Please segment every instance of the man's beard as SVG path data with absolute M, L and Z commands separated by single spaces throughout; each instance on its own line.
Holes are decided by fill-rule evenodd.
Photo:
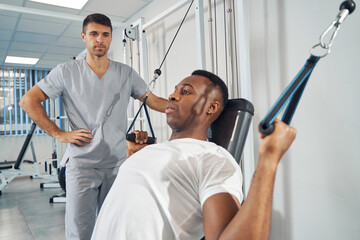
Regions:
M 97 51 L 95 47 L 94 48 L 93 54 L 98 57 L 102 57 L 107 54 L 108 50 L 108 49 L 103 50 L 105 51 Z

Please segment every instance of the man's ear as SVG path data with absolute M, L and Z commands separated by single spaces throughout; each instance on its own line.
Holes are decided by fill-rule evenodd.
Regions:
M 219 101 L 212 101 L 210 104 L 210 105 L 207 112 L 208 115 L 211 115 L 219 113 L 221 110 L 221 103 L 220 105 Z
M 85 33 L 83 32 L 81 32 L 81 37 L 84 42 L 85 42 Z

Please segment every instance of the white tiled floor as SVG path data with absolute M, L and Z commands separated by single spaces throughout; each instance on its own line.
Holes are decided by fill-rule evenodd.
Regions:
M 61 188 L 45 189 L 40 189 L 40 183 L 45 181 L 41 179 L 31 179 L 28 177 L 17 177 L 14 181 L 9 184 L 8 188 L 2 190 L 2 195 L 0 195 L 0 240 L 65 240 L 64 230 L 65 203 L 57 203 L 49 204 L 49 198 L 61 192 Z

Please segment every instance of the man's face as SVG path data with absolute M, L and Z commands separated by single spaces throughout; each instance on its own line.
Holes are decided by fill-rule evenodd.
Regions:
M 206 114 L 209 106 L 209 101 L 212 101 L 214 98 L 214 91 L 212 87 L 212 84 L 208 78 L 201 76 L 197 75 L 193 75 L 182 80 L 175 88 L 175 91 L 169 97 L 169 103 L 166 108 L 165 112 L 167 117 L 167 122 L 173 130 L 181 130 L 187 128 L 191 128 L 191 126 L 195 126 L 198 124 L 202 124 L 203 118 Z
M 106 55 L 109 49 L 110 45 L 112 39 L 111 28 L 107 26 L 92 22 L 88 24 L 85 28 L 85 33 L 81 33 L 83 41 L 85 42 L 88 52 L 93 55 L 99 57 Z

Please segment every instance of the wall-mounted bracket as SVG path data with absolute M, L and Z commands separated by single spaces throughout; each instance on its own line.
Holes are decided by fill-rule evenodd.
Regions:
M 132 27 L 130 28 L 125 28 L 124 30 L 125 36 L 134 41 L 135 40 L 137 39 L 137 32 L 136 27 Z

